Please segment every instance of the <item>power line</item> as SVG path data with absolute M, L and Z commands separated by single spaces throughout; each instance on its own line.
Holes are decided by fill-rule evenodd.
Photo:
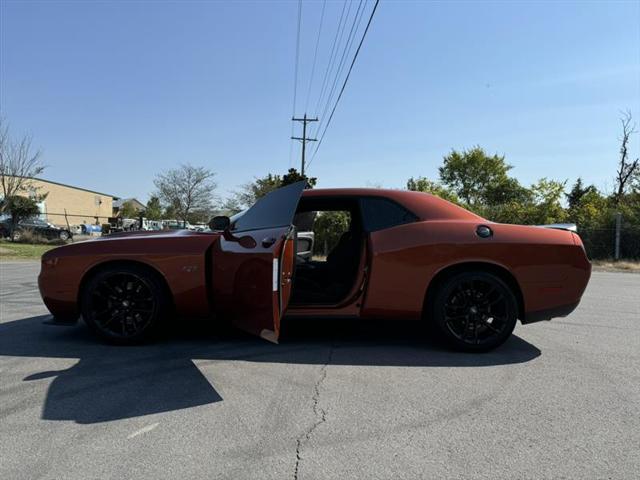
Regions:
M 345 10 L 348 0 L 344 0 L 343 6 L 338 24 L 334 38 L 328 63 L 327 68 L 324 75 L 319 97 L 316 106 L 315 111 L 317 115 L 325 89 L 327 85 L 327 82 L 330 71 L 333 69 L 334 57 L 335 52 L 336 54 L 336 46 L 338 42 L 338 38 L 342 36 L 340 34 L 343 29 L 343 20 L 345 16 Z
M 320 147 L 334 114 L 345 89 L 349 78 L 362 46 L 378 6 L 380 0 L 376 0 L 372 11 L 356 51 L 353 58 L 341 89 L 330 115 L 327 123 L 318 142 L 308 166 L 310 166 Z
M 297 96 L 298 72 L 299 64 L 300 40 L 301 23 L 302 11 L 302 0 L 299 0 L 298 6 L 297 27 L 295 58 L 294 77 L 294 88 L 293 92 L 292 113 L 292 118 L 295 114 L 295 111 Z M 292 161 L 293 143 L 291 140 L 290 144 L 289 161 L 289 165 L 291 166 Z M 291 131 L 291 137 L 294 133 L 294 126 L 292 122 Z
M 345 44 L 336 72 L 332 85 L 326 100 L 327 100 L 321 116 L 322 120 L 319 124 L 316 130 L 316 133 L 320 131 L 326 119 L 326 114 L 332 101 L 334 93 L 338 84 L 338 81 L 342 73 L 347 57 L 347 53 L 351 50 L 351 46 L 355 38 L 355 34 L 359 28 L 360 22 L 364 12 L 364 8 L 360 9 L 363 5 L 363 0 L 360 0 L 348 35 Z
M 323 1 L 323 2 L 318 31 L 316 42 L 314 55 L 311 73 L 307 95 L 305 105 L 305 112 L 307 111 L 311 90 L 312 88 L 315 71 L 317 57 L 320 38 L 322 29 L 325 10 L 326 4 L 326 0 Z
M 295 60 L 294 77 L 294 90 L 293 97 L 292 116 L 295 115 L 295 111 L 297 95 L 298 74 L 299 64 L 300 40 L 301 25 L 302 9 L 302 0 L 299 0 L 298 9 L 297 29 L 296 46 Z

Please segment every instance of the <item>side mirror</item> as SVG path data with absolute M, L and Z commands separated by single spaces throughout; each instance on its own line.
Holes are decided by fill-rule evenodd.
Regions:
M 208 225 L 211 230 L 218 231 L 223 231 L 227 230 L 230 226 L 230 221 L 229 217 L 225 216 L 214 216 L 210 221 Z

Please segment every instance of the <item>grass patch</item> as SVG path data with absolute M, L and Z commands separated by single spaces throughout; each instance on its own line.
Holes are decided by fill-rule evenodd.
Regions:
M 16 243 L 5 240 L 0 240 L 0 260 L 39 260 L 43 253 L 58 246 L 53 244 L 36 244 Z

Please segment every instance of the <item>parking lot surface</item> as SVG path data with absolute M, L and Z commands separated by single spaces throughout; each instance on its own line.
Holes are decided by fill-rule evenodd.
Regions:
M 414 325 L 402 323 L 310 322 L 304 325 L 287 322 L 280 346 L 239 333 L 195 325 L 176 329 L 169 337 L 149 346 L 117 347 L 100 344 L 81 323 L 73 327 L 45 325 L 48 315 L 36 289 L 37 264 L 28 262 L 0 262 L 0 479 L 211 478 L 301 479 L 390 478 L 637 478 L 640 464 L 640 274 L 595 272 L 581 305 L 570 317 L 516 328 L 515 334 L 504 346 L 488 354 L 453 353 L 426 339 Z

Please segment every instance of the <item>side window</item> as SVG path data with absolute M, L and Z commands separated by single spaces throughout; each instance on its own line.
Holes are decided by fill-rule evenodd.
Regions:
M 361 199 L 364 227 L 366 231 L 371 232 L 385 229 L 404 224 L 413 222 L 418 219 L 416 215 L 400 205 L 394 202 L 384 198 L 379 198 L 371 197 Z

